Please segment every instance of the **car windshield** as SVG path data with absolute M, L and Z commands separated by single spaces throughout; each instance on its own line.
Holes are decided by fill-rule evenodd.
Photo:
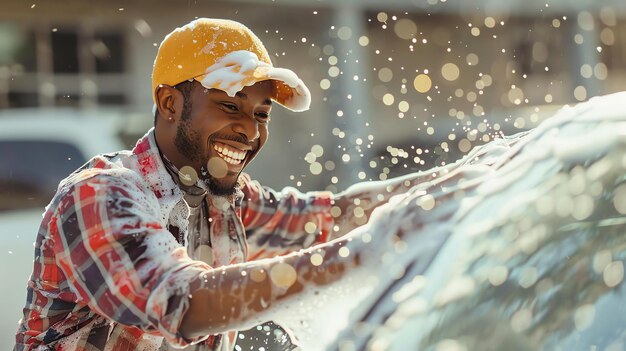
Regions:
M 0 211 L 34 208 L 47 205 L 54 194 L 60 181 L 85 162 L 85 158 L 75 146 L 66 142 L 35 140 L 26 140 L 12 141 L 0 141 Z

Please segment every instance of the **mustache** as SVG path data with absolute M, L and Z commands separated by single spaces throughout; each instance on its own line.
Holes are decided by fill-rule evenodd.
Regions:
M 217 139 L 226 140 L 228 140 L 236 142 L 250 146 L 252 146 L 252 145 L 249 140 L 241 135 L 233 135 L 217 134 L 219 135 L 215 135 L 211 136 L 210 140 L 213 141 Z

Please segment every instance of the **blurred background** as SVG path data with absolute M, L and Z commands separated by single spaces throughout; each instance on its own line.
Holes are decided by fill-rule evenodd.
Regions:
M 626 3 L 622 0 L 528 0 L 520 1 L 484 0 L 302 0 L 184 1 L 148 0 L 116 1 L 4 0 L 0 17 L 0 275 L 2 298 L 9 320 L 0 322 L 0 346 L 13 335 L 24 299 L 25 282 L 32 267 L 32 245 L 43 207 L 47 204 L 61 179 L 96 153 L 128 149 L 153 125 L 150 71 L 160 42 L 167 33 L 197 17 L 229 18 L 244 23 L 263 40 L 277 66 L 291 68 L 306 82 L 314 96 L 310 111 L 295 114 L 279 107 L 273 110 L 269 143 L 247 171 L 263 184 L 276 188 L 292 185 L 303 191 L 322 189 L 340 191 L 356 181 L 377 180 L 453 162 L 477 145 L 534 127 L 565 104 L 574 104 L 598 95 L 626 90 Z M 282 339 L 281 331 L 259 330 Z
M 0 15 L 0 108 L 5 116 L 15 109 L 34 108 L 37 114 L 68 106 L 88 114 L 105 111 L 118 117 L 116 124 L 127 148 L 153 124 L 150 80 L 152 64 L 160 41 L 171 30 L 197 17 L 229 18 L 245 23 L 262 38 L 276 64 L 295 70 L 313 91 L 312 110 L 297 114 L 278 108 L 274 111 L 269 145 L 248 171 L 265 184 L 279 188 L 289 184 L 305 190 L 342 187 L 359 179 L 379 179 L 399 171 L 424 169 L 457 159 L 475 144 L 530 127 L 562 105 L 580 102 L 592 96 L 623 90 L 626 86 L 626 4 L 622 1 L 497 1 L 491 0 L 467 1 L 412 0 L 362 1 L 261 0 L 257 1 L 116 1 L 108 2 L 7 0 Z

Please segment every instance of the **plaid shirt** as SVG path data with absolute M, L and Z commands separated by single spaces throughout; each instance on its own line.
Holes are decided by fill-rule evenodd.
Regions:
M 196 350 L 232 349 L 233 337 L 208 336 L 188 340 L 179 333 L 180 323 L 189 305 L 188 296 L 201 287 L 201 275 L 217 265 L 279 255 L 326 241 L 333 224 L 329 211 L 332 194 L 325 192 L 302 193 L 288 188 L 279 193 L 261 186 L 246 174 L 239 176 L 243 197 L 225 202 L 209 195 L 209 202 L 220 200 L 222 206 L 211 206 L 210 217 L 212 235 L 223 236 L 222 226 L 244 237 L 244 245 L 232 245 L 228 254 L 215 252 L 216 260 L 212 265 L 192 259 L 181 241 L 187 235 L 189 208 L 183 198 L 183 193 L 168 173 L 162 161 L 151 129 L 131 151 L 97 156 L 60 183 L 57 193 L 45 211 L 36 241 L 33 273 L 28 283 L 27 300 L 17 333 L 15 350 L 111 350 L 166 349 L 166 343 L 180 347 L 196 343 Z M 315 234 L 306 233 L 305 226 L 309 229 L 316 227 Z M 214 252 L 225 247 L 213 245 Z

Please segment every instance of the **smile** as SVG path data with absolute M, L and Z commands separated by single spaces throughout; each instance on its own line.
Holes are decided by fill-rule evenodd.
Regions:
M 232 165 L 238 165 L 242 163 L 246 156 L 247 152 L 222 143 L 214 143 L 213 148 L 217 151 L 218 155 L 228 163 Z

